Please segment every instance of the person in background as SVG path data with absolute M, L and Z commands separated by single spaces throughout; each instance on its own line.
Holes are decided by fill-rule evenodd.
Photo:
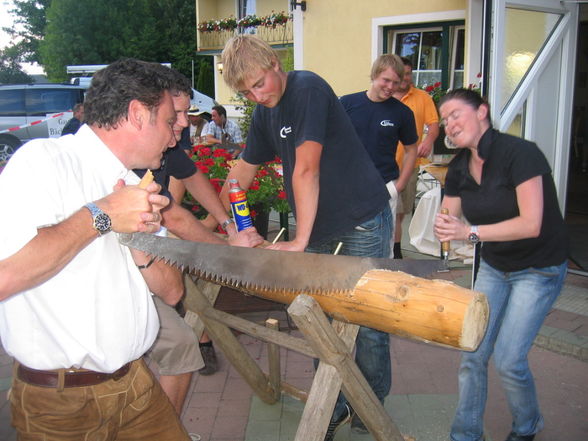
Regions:
M 417 146 L 417 160 L 406 186 L 400 193 L 397 206 L 393 248 L 394 258 L 401 259 L 402 255 L 401 249 L 402 223 L 406 214 L 412 214 L 416 197 L 417 179 L 420 166 L 428 162 L 427 158 L 431 155 L 434 143 L 439 134 L 439 119 L 435 103 L 428 93 L 414 86 L 412 75 L 413 66 L 409 58 L 401 57 L 404 67 L 404 74 L 398 90 L 394 93 L 394 97 L 410 108 L 414 115 L 418 137 Z M 406 148 L 400 141 L 396 154 L 397 163 L 402 170 Z
M 76 134 L 55 139 L 35 139 L 17 150 L 0 176 L 0 203 L 13 211 L 0 219 L 0 333 L 4 349 L 16 360 L 10 397 L 12 421 L 19 439 L 43 439 L 49 441 L 75 441 L 83 439 L 133 439 L 190 440 L 174 409 L 142 357 L 156 338 L 159 322 L 152 298 L 154 294 L 173 306 L 183 295 L 182 273 L 145 253 L 123 246 L 115 233 L 155 232 L 160 229 L 161 211 L 170 201 L 159 193 L 160 185 L 152 183 L 142 190 L 133 168 L 159 168 L 164 150 L 175 143 L 172 128 L 176 118 L 167 80 L 160 64 L 122 58 L 96 73 L 85 99 L 85 123 Z
M 206 137 L 206 142 L 209 144 L 215 144 L 220 145 L 232 154 L 235 158 L 241 153 L 241 149 L 240 145 L 243 141 L 241 131 L 238 125 L 232 121 L 227 119 L 226 109 L 222 106 L 219 105 L 212 108 L 212 119 L 203 130 L 202 135 Z
M 394 233 L 394 216 L 398 194 L 404 187 L 408 179 L 408 173 L 399 173 L 395 158 L 396 148 L 400 139 L 407 145 L 406 165 L 411 169 L 416 159 L 416 131 L 411 110 L 392 96 L 400 82 L 404 71 L 402 63 L 396 55 L 385 54 L 377 58 L 371 68 L 371 84 L 369 90 L 343 96 L 340 100 L 365 148 L 386 185 L 390 195 L 389 204 L 392 216 L 390 227 L 392 238 Z M 369 329 L 370 338 L 380 346 L 377 350 L 378 361 L 369 366 L 373 370 L 365 376 L 382 403 L 391 390 L 391 367 L 389 337 L 387 333 Z M 354 415 L 351 421 L 352 432 L 360 433 L 369 433 L 358 415 Z M 358 357 L 358 366 L 363 367 L 363 361 Z
M 190 141 L 191 145 L 201 143 L 201 139 L 202 133 L 208 123 L 208 122 L 202 115 L 206 112 L 194 106 L 189 109 L 187 113 L 190 125 L 189 130 Z
M 67 134 L 75 134 L 79 129 L 83 123 L 84 117 L 84 103 L 76 103 L 73 109 L 73 116 L 66 124 L 63 128 L 61 135 L 63 136 Z
M 393 221 L 388 203 L 389 195 L 384 182 L 358 137 L 338 98 L 324 79 L 309 71 L 294 71 L 286 73 L 282 70 L 277 53 L 264 41 L 253 35 L 240 35 L 228 41 L 222 54 L 224 68 L 223 77 L 227 84 L 246 98 L 259 104 L 254 111 L 245 149 L 242 156 L 231 170 L 227 179 L 236 178 L 243 189 L 249 188 L 260 165 L 279 156 L 283 162 L 284 183 L 289 204 L 295 214 L 297 226 L 295 239 L 289 241 L 279 242 L 267 248 L 301 252 L 332 253 L 340 241 L 344 243 L 340 254 L 374 257 L 387 257 L 390 251 L 391 227 Z M 361 327 L 357 338 L 356 361 L 372 387 L 389 381 L 382 366 L 389 358 L 386 345 L 380 341 L 389 339 L 369 328 Z M 351 419 L 351 409 L 340 394 L 325 437 L 325 441 L 332 441 L 337 430 Z M 228 208 L 228 187 L 224 186 L 220 197 Z
M 513 419 L 511 431 L 505 441 L 532 441 L 545 424 L 540 412 L 534 381 L 528 363 L 528 353 L 546 316 L 561 290 L 567 268 L 568 240 L 550 167 L 544 155 L 535 143 L 494 130 L 490 120 L 489 106 L 478 93 L 465 88 L 449 91 L 440 101 L 440 115 L 447 137 L 461 150 L 449 164 L 442 207 L 449 209 L 449 214 L 438 214 L 433 228 L 440 241 L 466 240 L 473 244 L 482 242 L 480 266 L 474 289 L 486 295 L 490 308 L 488 327 L 484 338 L 476 351 L 463 353 L 459 373 L 459 400 L 450 436 L 452 441 L 479 441 L 484 439 L 483 424 L 488 384 L 488 362 L 492 355 L 503 384 Z M 459 220 L 463 213 L 469 224 Z
M 398 195 L 406 186 L 417 155 L 417 134 L 413 114 L 409 108 L 393 97 L 401 82 L 404 74 L 404 66 L 399 56 L 390 54 L 380 55 L 374 62 L 371 71 L 371 85 L 369 90 L 348 95 L 342 97 L 341 101 L 351 120 L 361 140 L 385 182 L 390 194 L 390 205 L 393 218 L 392 231 L 395 231 L 394 221 L 398 199 Z M 403 169 L 399 170 L 395 157 L 399 141 L 404 142 L 407 154 L 404 158 Z M 356 428 L 361 429 L 357 426 L 359 422 L 356 418 Z

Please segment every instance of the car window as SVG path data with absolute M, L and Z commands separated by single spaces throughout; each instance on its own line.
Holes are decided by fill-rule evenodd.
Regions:
M 82 101 L 81 90 L 30 89 L 26 89 L 26 106 L 28 115 L 44 115 L 50 113 L 56 113 L 71 110 L 76 103 Z
M 23 116 L 27 113 L 25 111 L 24 90 L 22 89 L 12 89 L 7 90 L 0 90 L 0 116 Z

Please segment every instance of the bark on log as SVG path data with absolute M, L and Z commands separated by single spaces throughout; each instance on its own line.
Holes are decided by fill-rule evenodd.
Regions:
M 468 351 L 475 350 L 483 337 L 486 329 L 489 313 L 486 296 L 443 280 L 432 280 L 416 277 L 402 272 L 385 270 L 370 270 L 363 275 L 352 292 L 322 294 L 312 295 L 319 304 L 325 313 L 341 321 L 369 327 L 400 336 Z M 297 294 L 263 289 L 247 289 L 247 293 L 271 300 L 291 305 Z
M 343 313 L 351 322 L 363 324 L 370 327 L 379 328 L 381 323 L 385 323 L 386 331 L 397 335 L 414 338 L 468 351 L 476 350 L 485 333 L 489 315 L 489 306 L 485 295 L 459 286 L 451 282 L 440 280 L 429 280 L 416 277 L 404 273 L 384 270 L 372 270 L 365 273 L 356 286 L 352 296 L 354 306 Z M 338 312 L 334 312 L 333 316 L 338 318 Z

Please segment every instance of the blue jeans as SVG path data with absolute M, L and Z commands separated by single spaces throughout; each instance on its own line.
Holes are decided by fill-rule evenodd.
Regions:
M 561 290 L 568 263 L 542 268 L 531 268 L 514 272 L 504 272 L 496 270 L 482 260 L 474 289 L 485 294 L 489 300 L 490 314 L 488 327 L 486 334 L 479 347 L 475 352 L 463 353 L 459 373 L 459 399 L 455 417 L 451 430 L 451 441 L 480 441 L 483 435 L 483 418 L 487 395 L 487 374 L 488 362 L 494 351 L 494 363 L 504 387 L 513 419 L 512 431 L 519 435 L 532 435 L 543 429 L 543 419 L 540 412 L 533 378 L 528 364 L 527 355 L 546 316 Z
M 393 236 L 393 226 L 394 220 L 388 206 L 383 211 L 371 219 L 357 226 L 352 230 L 317 246 L 309 246 L 305 251 L 315 253 L 332 254 L 336 248 L 338 242 L 344 242 L 339 254 L 353 256 L 387 258 L 390 253 L 390 240 Z M 356 342 L 356 354 L 355 359 L 358 366 L 381 403 L 389 393 L 391 385 L 391 365 L 389 343 L 389 334 L 366 327 L 360 327 Z M 336 420 L 344 413 L 346 400 L 340 393 L 333 413 L 332 420 Z

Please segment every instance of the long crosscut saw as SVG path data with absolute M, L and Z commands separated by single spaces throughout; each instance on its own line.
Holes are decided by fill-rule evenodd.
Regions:
M 118 238 L 122 244 L 145 252 L 207 281 L 234 288 L 243 292 L 286 304 L 290 304 L 298 294 L 312 295 L 325 312 L 338 320 L 355 323 L 398 335 L 466 350 L 474 350 L 483 336 L 488 319 L 488 305 L 485 296 L 443 280 L 428 280 L 423 278 L 435 275 L 443 263 L 437 260 L 399 260 L 291 252 L 228 246 L 172 239 L 143 233 L 121 234 Z

